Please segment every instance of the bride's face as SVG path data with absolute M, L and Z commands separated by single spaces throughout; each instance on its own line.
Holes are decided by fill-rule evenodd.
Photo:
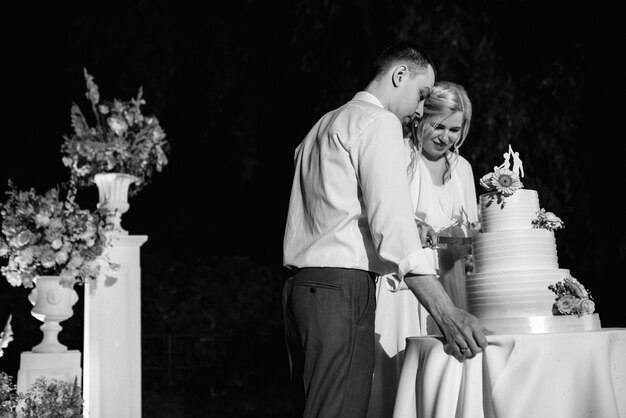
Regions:
M 452 114 L 439 123 L 431 125 L 432 133 L 428 134 L 422 141 L 422 154 L 430 160 L 435 161 L 443 157 L 448 150 L 460 139 L 463 122 L 463 113 L 459 111 Z

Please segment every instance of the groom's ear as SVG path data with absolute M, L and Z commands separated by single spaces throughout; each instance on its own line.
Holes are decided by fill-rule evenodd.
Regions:
M 407 66 L 405 65 L 399 65 L 394 68 L 394 69 L 392 73 L 392 82 L 394 87 L 398 87 L 403 81 L 405 79 L 409 77 L 409 70 Z

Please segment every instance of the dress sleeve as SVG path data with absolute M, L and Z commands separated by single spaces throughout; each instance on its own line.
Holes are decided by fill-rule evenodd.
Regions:
M 465 199 L 464 206 L 468 217 L 468 221 L 472 223 L 478 221 L 477 208 L 478 203 L 475 185 L 475 181 L 472 168 L 468 161 L 463 158 L 463 171 L 461 180 L 463 185 Z

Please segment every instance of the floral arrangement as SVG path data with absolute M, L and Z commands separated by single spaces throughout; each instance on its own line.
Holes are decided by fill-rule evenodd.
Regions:
M 593 313 L 595 309 L 595 304 L 591 295 L 585 287 L 570 275 L 561 282 L 560 281 L 553 285 L 547 287 L 557 295 L 553 308 L 553 315 L 575 315 L 580 316 Z
M 103 210 L 99 209 L 94 212 L 80 208 L 75 201 L 75 188 L 70 188 L 62 200 L 60 188 L 53 188 L 43 195 L 36 194 L 36 190 L 18 191 L 9 180 L 8 200 L 0 206 L 0 214 L 2 218 L 2 235 L 0 235 L 0 257 L 8 257 L 8 263 L 0 271 L 12 286 L 32 287 L 34 278 L 39 275 L 59 275 L 63 285 L 72 285 L 96 278 L 110 269 L 117 269 L 117 265 L 108 262 L 102 257 L 104 250 L 111 242 L 106 233 L 107 227 Z
M 562 220 L 552 212 L 548 212 L 542 208 L 537 213 L 537 218 L 531 221 L 533 228 L 538 229 L 542 228 L 547 230 L 552 231 L 563 228 L 564 224 Z
M 25 393 L 18 393 L 12 377 L 0 371 L 0 416 L 17 416 L 23 418 L 59 417 L 82 418 L 84 401 L 81 388 L 77 385 L 77 378 L 70 382 L 42 377 L 37 378 Z
M 135 176 L 137 180 L 129 192 L 131 196 L 135 194 L 149 183 L 155 170 L 159 173 L 168 162 L 166 154 L 169 150 L 169 144 L 166 140 L 166 135 L 155 116 L 144 116 L 140 107 L 146 103 L 142 96 L 143 92 L 141 87 L 137 96 L 128 101 L 114 99 L 113 101 L 101 100 L 98 87 L 93 78 L 84 68 L 84 73 L 87 89 L 86 96 L 90 103 L 93 115 L 93 127 L 89 123 L 79 106 L 74 102 L 71 108 L 71 122 L 74 132 L 71 136 L 65 135 L 61 150 L 63 164 L 71 169 L 72 182 L 81 187 L 91 185 L 95 174 L 118 172 Z
M 494 191 L 504 196 L 509 196 L 519 189 L 524 187 L 517 174 L 506 168 L 498 167 L 494 167 L 494 171 L 483 176 L 479 182 L 482 187 L 488 191 Z

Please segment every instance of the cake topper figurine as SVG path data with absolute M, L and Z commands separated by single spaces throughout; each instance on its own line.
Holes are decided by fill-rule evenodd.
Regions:
M 519 157 L 519 153 L 514 151 L 509 144 L 509 150 L 503 154 L 504 162 L 499 166 L 494 166 L 493 172 L 487 174 L 482 177 L 479 182 L 482 187 L 489 192 L 495 192 L 494 197 L 503 208 L 505 203 L 503 198 L 514 194 L 516 190 L 523 188 L 523 184 L 520 179 L 523 175 L 522 161 Z M 511 158 L 513 159 L 512 165 Z
M 498 167 L 493 168 L 498 168 L 510 170 L 518 176 L 518 177 L 523 178 L 524 174 L 522 161 L 519 157 L 519 152 L 514 152 L 510 144 L 509 145 L 509 151 L 503 154 L 504 162 Z M 510 167 L 510 158 L 514 158 L 513 159 L 512 167 Z

